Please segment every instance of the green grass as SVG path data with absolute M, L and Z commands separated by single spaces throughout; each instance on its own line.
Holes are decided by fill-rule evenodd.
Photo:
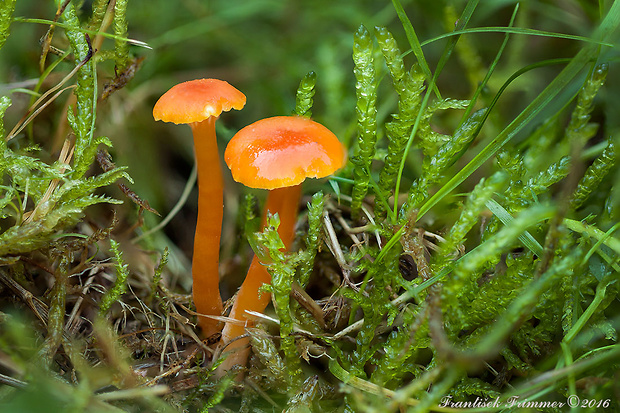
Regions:
M 378 411 L 582 411 L 618 408 L 620 239 L 618 235 L 620 206 L 618 51 L 620 5 L 616 2 L 506 2 L 246 1 L 116 2 L 113 14 L 106 2 L 0 2 L 0 214 L 0 404 L 3 412 L 74 411 L 249 411 Z M 201 342 L 191 299 L 191 255 L 196 212 L 195 170 L 189 129 L 154 122 L 151 113 L 154 102 L 175 83 L 199 77 L 225 78 L 249 98 L 243 111 L 223 114 L 217 126 L 221 149 L 238 129 L 263 117 L 293 114 L 311 117 L 331 129 L 348 148 L 349 163 L 331 179 L 305 183 L 294 250 L 283 253 L 273 220 L 263 233 L 255 233 L 264 193 L 235 184 L 227 171 L 220 269 L 223 299 L 231 298 L 243 279 L 255 248 L 270 266 L 274 304 L 249 333 L 254 355 L 239 381 L 235 370 L 219 381 L 213 375 L 219 353 L 213 342 Z M 569 396 L 578 396 L 584 405 L 568 407 Z M 478 399 L 496 403 L 487 407 L 472 404 Z M 50 31 L 59 3 L 65 6 Z

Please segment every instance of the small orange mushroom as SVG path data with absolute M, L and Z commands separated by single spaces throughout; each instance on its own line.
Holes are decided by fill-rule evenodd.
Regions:
M 219 254 L 223 207 L 223 179 L 216 137 L 215 123 L 221 112 L 233 109 L 241 110 L 247 101 L 245 95 L 225 81 L 214 79 L 199 79 L 178 84 L 165 93 L 157 102 L 153 110 L 154 119 L 177 124 L 190 124 L 193 134 L 198 175 L 198 187 L 199 191 L 197 224 L 195 234 L 192 266 L 193 286 L 192 291 L 197 312 L 204 315 L 221 316 L 222 304 L 219 288 Z M 200 317 L 199 321 L 203 336 L 209 337 L 219 332 L 219 323 L 210 317 Z
M 225 153 L 225 161 L 229 167 L 235 180 L 249 187 L 269 190 L 263 217 L 263 227 L 268 211 L 272 214 L 278 213 L 280 221 L 278 232 L 286 248 L 290 247 L 294 237 L 294 230 L 301 191 L 301 184 L 307 177 L 320 178 L 330 175 L 343 166 L 346 159 L 345 149 L 334 134 L 324 126 L 307 118 L 292 116 L 278 116 L 257 121 L 239 131 L 228 143 Z M 241 322 L 249 328 L 253 324 L 247 317 L 246 311 L 263 312 L 270 300 L 269 293 L 259 293 L 259 289 L 263 284 L 270 283 L 271 276 L 255 255 L 245 279 L 239 290 L 235 300 L 229 317 Z M 232 340 L 244 334 L 246 328 L 238 323 L 226 323 L 222 333 L 221 343 L 229 355 L 220 366 L 220 371 L 226 371 L 236 364 L 245 364 L 249 352 L 248 339 Z

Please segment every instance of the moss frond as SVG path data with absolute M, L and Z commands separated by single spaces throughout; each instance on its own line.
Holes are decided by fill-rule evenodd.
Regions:
M 602 154 L 590 165 L 581 179 L 571 199 L 570 203 L 571 209 L 579 209 L 587 200 L 592 193 L 602 182 L 612 169 L 618 163 L 618 155 L 616 152 L 615 143 L 610 139 Z
M 385 27 L 375 27 L 375 34 L 391 77 L 394 89 L 398 95 L 398 112 L 393 115 L 393 120 L 385 124 L 388 145 L 383 166 L 380 173 L 378 187 L 383 199 L 387 200 L 394 192 L 398 169 L 403 156 L 406 144 L 410 137 L 419 110 L 422 102 L 422 94 L 425 89 L 424 82 L 424 76 L 418 65 L 414 65 L 409 71 L 405 69 L 402 53 L 391 33 Z M 381 219 L 385 214 L 385 206 L 383 202 L 375 202 L 375 214 Z
M 356 79 L 356 93 L 357 101 L 356 108 L 357 122 L 358 150 L 355 156 L 350 159 L 355 166 L 353 171 L 354 177 L 351 206 L 354 215 L 359 215 L 362 201 L 367 192 L 370 179 L 370 167 L 375 154 L 377 137 L 377 109 L 376 105 L 377 95 L 377 82 L 375 70 L 373 38 L 370 33 L 364 26 L 360 26 L 354 37 L 353 58 L 355 65 L 354 71 Z
M 120 298 L 127 290 L 127 283 L 129 275 L 128 266 L 123 259 L 123 255 L 120 249 L 120 244 L 111 238 L 110 243 L 112 253 L 113 252 L 116 263 L 116 278 L 112 287 L 108 289 L 101 299 L 99 306 L 100 315 L 105 315 L 110 309 L 113 303 L 117 302 Z
M 300 386 L 301 368 L 293 334 L 294 321 L 291 312 L 290 293 L 298 261 L 295 256 L 288 256 L 283 251 L 284 245 L 278 234 L 279 217 L 269 215 L 264 231 L 257 234 L 258 242 L 267 249 L 271 262 L 268 269 L 272 277 L 271 284 L 265 287 L 273 294 L 273 300 L 280 323 L 280 348 L 284 352 L 288 370 L 287 383 L 290 388 Z
M 317 77 L 316 73 L 312 71 L 305 75 L 300 83 L 296 93 L 296 106 L 294 111 L 294 115 L 310 118 L 312 117 L 312 113 L 313 99 L 315 92 L 316 79 Z
M 127 8 L 128 0 L 117 0 L 114 4 L 114 33 L 118 36 L 115 40 L 115 65 L 117 72 L 124 72 L 127 68 L 130 62 L 129 47 L 126 40 L 128 27 L 126 16 L 127 12 Z
M 311 202 L 308 205 L 308 232 L 305 239 L 305 244 L 306 248 L 304 258 L 301 264 L 299 279 L 299 283 L 302 287 L 306 286 L 308 282 L 315 263 L 315 258 L 322 241 L 322 231 L 323 213 L 325 205 L 325 197 L 321 191 L 313 195 Z
M 10 33 L 10 24 L 11 26 L 14 10 L 15 10 L 16 0 L 5 0 L 0 5 L 0 48 L 1 50 L 6 40 Z
M 440 250 L 435 259 L 437 263 L 435 268 L 442 268 L 448 260 L 458 254 L 459 246 L 464 243 L 465 238 L 467 234 L 479 220 L 481 214 L 486 207 L 487 201 L 497 194 L 502 192 L 508 183 L 507 175 L 501 171 L 498 171 L 487 180 L 483 178 L 474 188 L 468 196 L 466 201 L 462 208 L 460 216 L 451 227 L 445 237 Z
M 452 165 L 472 141 L 481 124 L 485 119 L 486 109 L 481 109 L 473 114 L 469 119 L 465 121 L 457 131 L 444 143 L 439 147 L 432 150 L 432 154 L 424 158 L 423 167 L 422 166 L 423 173 L 411 186 L 406 204 L 402 208 L 403 213 L 408 210 L 420 206 L 422 202 L 428 198 L 428 193 L 430 186 L 439 182 L 443 177 L 448 167 Z
M 581 89 L 579 93 L 576 105 L 573 111 L 568 125 L 566 129 L 566 136 L 569 142 L 578 141 L 582 145 L 593 136 L 596 132 L 598 125 L 589 122 L 593 106 L 594 99 L 605 81 L 608 70 L 608 64 L 604 63 L 594 68 L 591 77 L 587 79 L 584 85 Z

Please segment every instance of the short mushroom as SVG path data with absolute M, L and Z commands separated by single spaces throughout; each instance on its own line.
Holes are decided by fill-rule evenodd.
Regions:
M 198 213 L 192 264 L 193 288 L 193 298 L 198 313 L 209 316 L 220 316 L 222 311 L 222 303 L 219 291 L 219 256 L 221 229 L 223 213 L 223 179 L 216 137 L 215 123 L 221 112 L 233 109 L 241 110 L 247 101 L 245 95 L 225 81 L 214 79 L 199 79 L 178 84 L 166 92 L 157 102 L 153 110 L 154 119 L 177 124 L 190 124 L 193 134 L 198 175 Z M 208 337 L 219 332 L 219 322 L 210 317 L 198 317 L 203 336 Z
M 343 166 L 346 160 L 346 153 L 343 146 L 332 132 L 322 125 L 307 118 L 295 116 L 279 116 L 260 120 L 240 130 L 228 143 L 225 153 L 225 161 L 231 170 L 234 180 L 249 187 L 269 190 L 263 217 L 263 227 L 268 212 L 272 214 L 278 213 L 280 221 L 278 232 L 286 248 L 290 247 L 294 237 L 294 230 L 301 191 L 301 184 L 307 177 L 320 178 L 330 175 Z M 255 255 L 245 279 L 239 290 L 235 300 L 229 317 L 238 321 L 227 323 L 222 332 L 221 342 L 229 355 L 220 366 L 220 371 L 226 371 L 236 364 L 245 364 L 249 351 L 247 339 L 232 340 L 244 334 L 245 326 L 251 326 L 252 322 L 247 318 L 246 311 L 263 312 L 270 300 L 269 293 L 259 293 L 259 289 L 262 285 L 271 281 L 271 276 Z

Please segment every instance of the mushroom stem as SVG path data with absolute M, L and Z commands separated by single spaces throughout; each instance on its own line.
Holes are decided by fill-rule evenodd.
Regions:
M 222 303 L 219 290 L 219 260 L 220 238 L 223 213 L 223 180 L 216 138 L 215 126 L 216 116 L 212 116 L 203 121 L 190 124 L 193 133 L 198 174 L 198 213 L 194 244 L 192 267 L 193 285 L 193 297 L 197 312 L 206 315 L 220 316 L 222 312 Z M 207 317 L 199 317 L 199 323 L 204 337 L 209 337 L 219 332 L 218 321 Z
M 230 342 L 234 339 L 245 334 L 245 327 L 253 327 L 253 322 L 249 320 L 246 311 L 263 312 L 270 301 L 270 294 L 266 292 L 259 292 L 260 287 L 271 282 L 271 277 L 265 266 L 261 264 L 257 256 L 255 254 L 245 279 L 237 294 L 229 317 L 241 322 L 245 325 L 230 322 L 226 324 L 222 332 L 221 342 L 225 347 L 225 352 L 229 354 L 222 364 L 218 367 L 218 371 L 222 373 L 229 370 L 236 364 L 245 365 L 249 354 L 249 338 L 243 338 Z M 262 227 L 264 228 L 268 211 L 272 214 L 278 213 L 280 220 L 278 233 L 288 251 L 294 238 L 294 230 L 297 216 L 299 201 L 301 194 L 301 184 L 298 185 L 274 189 L 269 191 L 262 221 Z
M 266 226 L 267 212 L 273 214 L 278 213 L 280 222 L 278 233 L 288 251 L 294 238 L 299 202 L 301 195 L 301 184 L 292 186 L 273 189 L 269 191 L 266 202 L 265 211 L 262 220 L 262 227 Z

